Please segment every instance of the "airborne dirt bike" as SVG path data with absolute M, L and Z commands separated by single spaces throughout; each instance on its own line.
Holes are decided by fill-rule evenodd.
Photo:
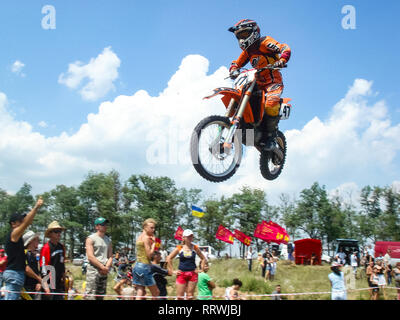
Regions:
M 265 111 L 265 92 L 257 90 L 256 79 L 256 74 L 267 69 L 273 70 L 278 69 L 268 64 L 265 68 L 245 70 L 240 73 L 233 82 L 233 88 L 222 87 L 214 89 L 213 94 L 203 99 L 209 99 L 218 95 L 222 95 L 222 100 L 227 110 L 224 116 L 213 115 L 201 120 L 195 128 L 191 138 L 191 157 L 195 170 L 204 178 L 213 182 L 222 182 L 232 177 L 239 167 L 241 162 L 243 148 L 242 144 L 248 146 L 254 146 L 260 153 L 260 170 L 263 177 L 269 180 L 274 180 L 281 174 L 286 158 L 286 140 L 284 134 L 277 129 L 277 134 L 275 138 L 275 147 L 269 150 L 263 147 L 265 140 L 263 119 Z M 288 119 L 291 109 L 290 98 L 281 98 L 279 115 L 280 120 Z

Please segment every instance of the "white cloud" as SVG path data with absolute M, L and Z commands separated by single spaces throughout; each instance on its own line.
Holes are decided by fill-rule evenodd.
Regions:
M 89 170 L 106 172 L 116 168 L 125 179 L 132 174 L 146 173 L 152 175 L 167 175 L 174 179 L 179 186 L 202 188 L 208 194 L 231 194 L 244 185 L 265 190 L 268 196 L 277 199 L 281 192 L 292 194 L 310 186 L 316 180 L 333 192 L 335 188 L 344 192 L 354 190 L 367 184 L 382 185 L 392 184 L 394 176 L 399 175 L 399 165 L 395 158 L 400 148 L 400 125 L 391 124 L 388 108 L 384 100 L 371 104 L 368 98 L 373 94 L 371 82 L 358 78 L 333 108 L 330 117 L 324 121 L 315 116 L 304 127 L 286 131 L 288 146 L 287 162 L 281 175 L 276 181 L 268 181 L 262 178 L 259 170 L 257 150 L 247 149 L 240 168 L 234 177 L 224 183 L 216 184 L 207 182 L 196 173 L 190 162 L 189 143 L 192 130 L 201 119 L 212 114 L 223 114 L 225 109 L 218 97 L 208 100 L 201 99 L 216 87 L 229 85 L 229 81 L 224 81 L 228 70 L 223 66 L 211 74 L 207 74 L 209 64 L 207 59 L 198 55 L 190 55 L 183 59 L 178 71 L 172 76 L 165 90 L 157 96 L 151 96 L 143 89 L 130 96 L 119 96 L 113 100 L 101 103 L 97 113 L 89 114 L 86 122 L 73 134 L 64 133 L 54 137 L 46 137 L 34 131 L 28 123 L 15 121 L 7 109 L 7 97 L 0 93 L 0 168 L 10 168 L 0 173 L 0 187 L 15 191 L 26 180 L 37 190 L 47 191 L 57 184 L 78 184 Z M 65 77 L 71 87 L 82 80 L 74 83 L 74 77 Z M 296 117 L 295 107 L 291 117 Z M 71 74 L 78 75 L 74 70 Z
M 387 106 L 383 100 L 370 105 L 367 98 L 372 94 L 372 82 L 361 79 L 356 79 L 345 96 L 333 108 L 330 117 L 324 121 L 315 116 L 302 128 L 285 131 L 288 145 L 287 161 L 280 177 L 275 181 L 269 182 L 256 175 L 258 162 L 254 158 L 252 162 L 253 166 L 247 170 L 239 169 L 241 177 L 233 185 L 229 184 L 220 185 L 220 192 L 231 191 L 243 184 L 264 188 L 269 194 L 276 195 L 281 192 L 297 192 L 312 185 L 316 181 L 331 188 L 341 185 L 356 183 L 362 186 L 369 184 L 389 184 L 399 171 L 398 163 L 394 162 L 400 148 L 400 125 L 391 125 Z M 291 117 L 296 117 L 294 108 Z
M 49 188 L 48 183 L 54 185 L 60 183 L 78 183 L 89 170 L 106 171 L 114 168 L 127 175 L 143 172 L 157 174 L 157 166 L 150 165 L 146 156 L 146 149 L 160 138 L 165 138 L 164 128 L 182 128 L 190 133 L 199 116 L 205 116 L 218 106 L 222 112 L 222 108 L 217 102 L 212 109 L 210 102 L 202 100 L 202 97 L 209 93 L 213 87 L 220 83 L 226 69 L 220 69 L 207 77 L 208 61 L 200 56 L 189 56 L 183 60 L 180 69 L 170 80 L 171 85 L 156 97 L 152 97 L 143 89 L 130 96 L 118 96 L 115 100 L 101 103 L 97 113 L 88 115 L 87 120 L 74 134 L 63 133 L 54 137 L 47 137 L 34 131 L 31 125 L 25 122 L 15 121 L 7 109 L 7 99 L 5 94 L 1 94 L 0 122 L 5 122 L 0 129 L 0 165 L 13 167 L 8 174 L 0 173 L 0 187 L 14 190 L 20 186 L 22 181 L 28 181 L 43 191 Z M 170 165 L 160 166 L 160 172 L 171 172 Z M 188 146 L 179 146 L 179 153 L 186 153 Z M 179 173 L 179 166 L 174 166 L 177 173 Z
M 48 126 L 48 124 L 44 121 L 40 121 L 38 124 L 39 127 L 43 128 L 47 128 Z
M 400 181 L 393 181 L 392 186 L 393 190 L 396 192 L 400 192 Z
M 93 101 L 103 97 L 111 90 L 115 88 L 113 83 L 118 77 L 118 70 L 121 62 L 117 55 L 112 51 L 110 47 L 106 47 L 96 58 L 92 58 L 88 64 L 83 64 L 80 60 L 69 64 L 67 74 L 60 74 L 58 82 L 65 85 L 70 88 L 73 89 L 81 88 L 79 92 L 84 100 Z M 82 87 L 79 85 L 87 79 L 87 83 Z
M 25 66 L 25 64 L 18 60 L 17 60 L 12 64 L 11 69 L 11 71 L 16 74 L 22 77 L 23 77 L 27 76 L 22 72 L 22 70 Z

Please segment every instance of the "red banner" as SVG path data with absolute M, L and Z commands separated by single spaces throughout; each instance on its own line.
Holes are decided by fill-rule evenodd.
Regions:
M 267 225 L 263 223 L 259 224 L 258 224 L 254 232 L 254 237 L 256 237 L 264 241 L 268 242 L 275 241 L 276 229 Z
M 161 244 L 161 240 L 159 238 L 155 238 L 155 249 L 153 250 L 158 251 L 160 248 Z
M 174 238 L 177 240 L 182 241 L 183 239 L 182 240 L 182 235 L 184 230 L 179 226 L 178 227 L 175 234 Z
M 279 225 L 280 224 L 275 223 L 270 220 L 271 221 L 266 222 L 264 221 L 261 223 L 269 225 L 276 228 L 277 229 L 282 233 L 286 233 L 286 230 Z
M 279 225 L 271 221 L 268 222 L 262 221 L 259 228 L 258 233 L 261 237 L 258 237 L 261 239 L 265 241 L 271 242 L 271 241 L 279 244 L 282 243 L 288 243 L 289 241 L 289 236 L 284 228 L 283 228 Z
M 236 229 L 234 231 L 234 237 L 247 246 L 249 246 L 250 245 L 252 240 L 250 236 L 248 236 L 242 232 Z
M 279 231 L 277 235 L 277 240 L 278 240 L 282 243 L 288 244 L 290 238 L 286 230 L 278 224 L 271 221 L 269 221 L 268 224 L 274 227 Z
M 221 225 L 218 228 L 216 235 L 216 238 L 222 241 L 232 244 L 234 243 L 234 236 L 232 232 Z

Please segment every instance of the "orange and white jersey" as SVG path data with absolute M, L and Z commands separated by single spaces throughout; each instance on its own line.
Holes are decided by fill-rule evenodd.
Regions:
M 238 59 L 232 62 L 231 68 L 240 68 L 245 66 L 249 61 L 252 67 L 257 69 L 265 67 L 269 64 L 274 64 L 276 61 L 283 60 L 288 63 L 291 55 L 291 49 L 286 43 L 280 43 L 271 37 L 267 36 L 261 38 L 259 41 L 246 50 L 243 50 Z M 263 70 L 258 76 L 257 83 L 261 86 L 265 86 L 271 83 L 282 83 L 282 76 L 279 70 Z

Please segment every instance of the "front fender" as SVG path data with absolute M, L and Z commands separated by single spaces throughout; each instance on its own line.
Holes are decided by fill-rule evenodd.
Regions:
M 219 94 L 223 96 L 221 99 L 227 109 L 232 98 L 239 104 L 241 99 L 242 93 L 242 91 L 237 89 L 229 88 L 225 87 L 215 88 L 213 94 L 204 98 L 205 99 L 209 99 Z M 254 117 L 249 103 L 248 101 L 245 110 L 243 114 L 243 118 L 246 123 L 253 123 L 254 121 Z M 231 115 L 230 113 L 229 117 L 233 117 L 234 110 L 231 110 Z
M 236 89 L 225 87 L 221 87 L 213 90 L 213 94 L 209 96 L 204 97 L 203 99 L 209 99 L 216 96 L 220 94 L 220 95 L 224 96 L 221 99 L 226 107 L 228 106 L 231 99 L 232 98 L 237 102 L 239 103 L 241 96 L 241 91 Z

